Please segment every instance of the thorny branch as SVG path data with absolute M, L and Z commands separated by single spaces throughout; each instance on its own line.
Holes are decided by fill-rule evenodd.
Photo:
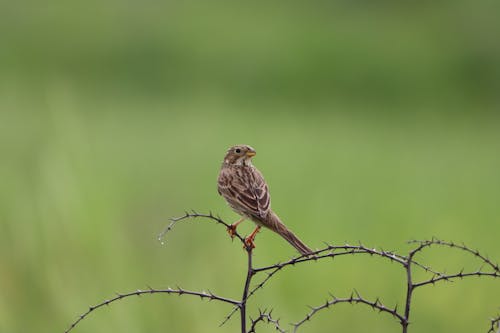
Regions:
M 405 256 L 398 255 L 391 251 L 379 250 L 375 248 L 369 248 L 361 244 L 357 245 L 351 245 L 347 244 L 336 246 L 326 244 L 326 247 L 320 250 L 315 251 L 312 256 L 307 257 L 303 256 L 296 257 L 282 263 L 278 263 L 273 265 L 258 268 L 254 268 L 254 273 L 266 272 L 266 277 L 251 290 L 248 295 L 248 298 L 252 297 L 258 290 L 263 288 L 266 283 L 276 274 L 286 267 L 311 261 L 316 261 L 328 258 L 333 259 L 338 256 L 362 254 L 381 257 L 391 262 L 395 262 L 405 267 L 409 259 Z M 433 273 L 435 277 L 439 277 L 444 276 L 439 272 L 435 271 L 431 268 L 415 261 L 416 260 L 411 259 L 411 263 L 427 272 Z M 237 311 L 239 307 L 234 307 L 221 324 L 224 325 Z
M 477 250 L 474 250 L 470 248 L 463 243 L 459 244 L 453 242 L 449 242 L 438 239 L 433 237 L 431 240 L 412 240 L 407 243 L 414 244 L 419 244 L 419 246 L 412 251 L 415 253 L 420 251 L 427 247 L 436 246 L 442 246 L 459 249 L 469 253 L 480 259 L 484 263 L 492 268 L 496 272 L 500 273 L 500 267 L 498 263 L 494 263 L 486 256 L 482 254 Z
M 146 294 L 171 294 L 186 295 L 197 296 L 203 299 L 214 300 L 236 305 L 238 304 L 238 301 L 216 295 L 209 291 L 202 291 L 202 292 L 186 290 L 179 287 L 175 288 L 159 289 L 154 289 L 150 287 L 145 290 L 138 290 L 126 293 L 117 293 L 115 297 L 106 300 L 98 304 L 89 307 L 87 311 L 80 315 L 70 326 L 65 332 L 66 333 L 72 330 L 78 323 L 84 319 L 91 313 L 99 308 L 109 305 L 119 300 L 133 296 L 140 296 Z
M 185 215 L 177 217 L 170 218 L 170 222 L 166 228 L 158 235 L 158 239 L 160 242 L 164 242 L 164 239 L 167 233 L 171 231 L 176 224 L 181 221 L 191 218 L 197 218 L 201 217 L 213 221 L 226 227 L 226 229 L 230 227 L 230 225 L 221 219 L 218 215 L 216 216 L 209 212 L 209 214 L 203 214 L 199 213 L 194 210 L 190 211 L 192 212 L 185 211 Z M 245 241 L 243 237 L 234 230 L 234 236 L 237 237 L 245 246 Z
M 259 322 L 264 322 L 268 324 L 272 324 L 274 326 L 275 330 L 281 333 L 285 333 L 286 331 L 280 327 L 279 319 L 274 319 L 272 316 L 272 309 L 268 312 L 265 311 L 267 310 L 259 310 L 259 316 L 254 319 L 250 318 L 251 322 L 250 331 L 249 329 L 248 333 L 255 333 L 256 331 L 255 332 L 256 327 Z
M 397 309 L 397 305 L 392 309 L 384 305 L 378 298 L 374 301 L 370 301 L 364 298 L 355 290 L 354 290 L 350 297 L 344 298 L 338 298 L 330 294 L 332 300 L 328 300 L 323 304 L 316 307 L 311 307 L 311 311 L 303 319 L 296 323 L 292 324 L 294 328 L 295 333 L 298 329 L 298 328 L 311 319 L 314 315 L 320 311 L 334 306 L 341 303 L 360 304 L 364 304 L 370 306 L 373 310 L 377 310 L 380 312 L 388 313 L 401 322 L 405 320 L 403 316 L 398 313 Z
M 463 271 L 458 272 L 460 273 L 446 275 L 442 275 L 438 277 L 432 277 L 431 279 L 417 283 L 414 283 L 414 288 L 423 286 L 431 284 L 433 284 L 438 281 L 447 281 L 451 282 L 454 279 L 460 278 L 461 279 L 465 277 L 476 276 L 480 277 L 481 276 L 487 276 L 495 278 L 499 278 L 500 274 L 496 272 L 484 272 L 480 270 L 474 271 L 476 272 L 463 273 Z
M 326 243 L 325 247 L 314 252 L 307 256 L 298 256 L 286 261 L 263 267 L 254 267 L 252 260 L 252 248 L 247 245 L 243 236 L 234 231 L 234 236 L 242 243 L 247 255 L 247 271 L 241 299 L 236 300 L 216 295 L 210 292 L 204 292 L 190 291 L 179 288 L 137 290 L 129 293 L 119 294 L 115 297 L 90 307 L 87 311 L 78 317 L 65 332 L 69 332 L 82 320 L 95 310 L 109 304 L 127 297 L 161 293 L 197 296 L 203 299 L 213 300 L 234 305 L 233 309 L 225 318 L 221 326 L 231 319 L 236 312 L 240 313 L 241 333 L 255 333 L 257 324 L 261 322 L 272 324 L 278 332 L 286 332 L 281 327 L 279 321 L 273 318 L 270 311 L 259 311 L 259 315 L 254 319 L 250 318 L 250 327 L 247 332 L 247 304 L 249 299 L 279 272 L 286 268 L 309 262 L 349 255 L 368 255 L 372 257 L 379 257 L 398 264 L 406 271 L 406 295 L 404 303 L 404 312 L 398 311 L 398 307 L 390 308 L 381 303 L 378 298 L 374 301 L 370 301 L 364 298 L 355 290 L 348 298 L 337 298 L 333 296 L 322 305 L 312 308 L 306 317 L 292 325 L 294 332 L 318 312 L 342 303 L 363 304 L 381 312 L 388 313 L 398 320 L 403 333 L 407 333 L 410 320 L 411 306 L 414 292 L 417 288 L 434 284 L 440 281 L 451 281 L 475 276 L 484 277 L 500 278 L 500 272 L 499 265 L 477 250 L 472 249 L 464 244 L 459 244 L 445 241 L 434 238 L 430 240 L 413 240 L 408 243 L 417 245 L 405 256 L 397 254 L 391 251 L 367 247 L 360 243 L 356 245 L 345 244 L 336 246 Z M 425 249 L 438 246 L 458 249 L 473 255 L 485 266 L 491 268 L 487 270 L 480 269 L 470 272 L 461 271 L 453 274 L 446 274 L 435 270 L 428 266 L 418 262 L 413 258 L 419 253 Z M 231 226 L 219 217 L 212 214 L 200 214 L 193 210 L 179 217 L 169 219 L 170 223 L 157 238 L 163 243 L 166 234 L 179 222 L 190 219 L 204 218 L 228 229 Z M 429 279 L 418 282 L 413 281 L 413 266 L 433 275 Z M 500 316 L 491 320 L 491 327 L 488 333 L 500 333 Z M 251 288 L 252 281 L 255 275 L 266 275 L 260 282 Z

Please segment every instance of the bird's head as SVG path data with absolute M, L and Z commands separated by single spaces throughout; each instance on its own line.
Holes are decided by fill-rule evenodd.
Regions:
M 237 145 L 228 149 L 224 159 L 224 163 L 232 165 L 251 165 L 251 158 L 256 155 L 256 151 L 251 147 L 247 145 Z

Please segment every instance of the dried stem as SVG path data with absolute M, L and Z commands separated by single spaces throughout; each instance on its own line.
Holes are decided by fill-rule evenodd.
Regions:
M 435 282 L 440 281 L 445 281 L 452 282 L 453 279 L 469 277 L 474 276 L 480 277 L 481 276 L 487 276 L 495 278 L 499 278 L 500 274 L 496 272 L 484 272 L 480 270 L 474 271 L 476 272 L 463 273 L 463 270 L 458 273 L 454 274 L 450 274 L 444 275 L 437 277 L 433 277 L 430 279 L 422 282 L 416 283 L 413 284 L 414 288 L 423 286 L 431 284 L 435 284 Z
M 167 233 L 171 231 L 176 224 L 181 221 L 192 218 L 205 218 L 209 220 L 213 221 L 226 227 L 226 229 L 230 227 L 230 225 L 224 221 L 218 216 L 213 215 L 211 211 L 209 214 L 203 214 L 199 213 L 194 210 L 190 212 L 185 211 L 185 215 L 178 217 L 170 218 L 170 222 L 168 226 L 158 235 L 158 241 L 163 242 L 165 237 Z M 245 245 L 245 241 L 243 237 L 238 233 L 234 232 L 234 236 L 239 239 L 242 244 Z
M 202 291 L 202 292 L 186 290 L 178 287 L 179 288 L 154 289 L 149 286 L 147 290 L 138 290 L 126 293 L 119 293 L 114 297 L 106 300 L 100 303 L 93 306 L 90 306 L 88 310 L 79 316 L 77 320 L 72 323 L 65 333 L 70 332 L 78 323 L 84 319 L 91 313 L 99 308 L 109 305 L 119 300 L 133 296 L 140 296 L 146 294 L 169 294 L 188 295 L 200 297 L 202 299 L 214 300 L 231 304 L 236 305 L 240 303 L 238 301 L 216 295 L 209 291 Z
M 275 330 L 281 333 L 285 333 L 286 331 L 280 327 L 279 319 L 274 319 L 272 316 L 272 310 L 268 312 L 265 311 L 267 310 L 259 310 L 259 315 L 258 317 L 254 319 L 250 318 L 251 322 L 250 331 L 249 329 L 248 333 L 255 333 L 256 331 L 256 327 L 259 322 L 265 322 L 269 324 L 273 324 Z
M 247 299 L 251 297 L 260 289 L 276 274 L 284 268 L 307 262 L 322 260 L 328 258 L 332 258 L 339 256 L 348 255 L 365 254 L 378 256 L 398 263 L 405 266 L 405 257 L 397 255 L 390 251 L 378 250 L 374 248 L 369 248 L 362 245 L 351 245 L 347 244 L 339 246 L 335 246 L 327 244 L 325 248 L 314 252 L 308 256 L 299 256 L 284 262 L 258 268 L 253 268 L 253 275 L 263 272 L 266 272 L 266 276 L 262 281 L 249 291 Z M 224 325 L 237 311 L 240 308 L 236 305 L 231 312 L 227 315 L 221 325 Z M 429 271 L 432 269 L 428 268 L 426 269 Z M 426 266 L 420 265 L 422 267 Z
M 405 308 L 404 317 L 401 322 L 402 332 L 407 333 L 408 329 L 410 315 L 411 307 L 411 303 L 413 294 L 414 286 L 412 276 L 412 265 L 413 257 L 417 251 L 413 250 L 408 255 L 407 260 L 404 266 L 406 273 L 406 287 Z
M 332 295 L 330 295 L 332 299 L 327 301 L 323 304 L 319 306 L 315 307 L 311 307 L 311 310 L 303 319 L 296 323 L 292 324 L 294 328 L 295 333 L 298 329 L 298 328 L 311 319 L 314 315 L 320 311 L 331 307 L 335 305 L 343 303 L 358 304 L 364 304 L 370 306 L 374 310 L 378 310 L 381 312 L 387 313 L 398 319 L 398 321 L 402 322 L 406 319 L 402 315 L 398 313 L 396 306 L 392 309 L 384 305 L 378 298 L 374 301 L 370 301 L 364 298 L 355 290 L 354 290 L 350 297 L 344 298 L 338 298 Z
M 485 277 L 500 278 L 500 271 L 499 266 L 477 250 L 472 249 L 463 244 L 458 244 L 437 239 L 414 241 L 408 242 L 417 245 L 405 256 L 389 251 L 367 247 L 362 244 L 356 245 L 347 244 L 336 246 L 328 244 L 322 249 L 318 250 L 307 256 L 299 256 L 283 262 L 261 267 L 254 267 L 252 259 L 252 248 L 245 242 L 245 238 L 234 231 L 234 236 L 242 243 L 247 255 L 247 272 L 240 301 L 216 295 L 210 292 L 191 291 L 177 288 L 137 290 L 129 293 L 121 294 L 91 307 L 76 320 L 65 332 L 69 332 L 81 321 L 95 310 L 109 304 L 127 297 L 161 293 L 197 296 L 203 299 L 213 300 L 234 305 L 233 309 L 225 318 L 221 325 L 229 321 L 236 312 L 240 311 L 241 321 L 241 333 L 255 333 L 257 324 L 261 322 L 271 323 L 278 332 L 285 332 L 277 321 L 271 315 L 271 311 L 259 311 L 259 316 L 254 319 L 250 318 L 250 327 L 247 332 L 247 301 L 272 278 L 285 268 L 300 264 L 348 255 L 357 255 L 361 254 L 379 257 L 398 264 L 406 271 L 406 295 L 404 303 L 404 313 L 399 313 L 397 307 L 390 308 L 381 303 L 378 298 L 374 301 L 370 301 L 364 298 L 355 290 L 348 298 L 337 298 L 331 294 L 331 299 L 317 307 L 311 307 L 311 311 L 304 318 L 293 325 L 294 332 L 317 313 L 322 310 L 341 303 L 362 304 L 368 305 L 374 309 L 391 315 L 398 320 L 403 333 L 407 333 L 408 329 L 414 292 L 417 288 L 435 284 L 440 281 L 452 281 L 469 277 Z M 445 274 L 418 262 L 414 258 L 419 252 L 434 246 L 454 248 L 473 255 L 485 266 L 491 268 L 486 270 L 480 269 L 470 272 L 461 271 L 453 274 Z M 182 216 L 170 219 L 170 223 L 159 236 L 159 240 L 163 242 L 165 236 L 178 222 L 189 219 L 204 218 L 223 226 L 227 229 L 231 226 L 219 217 L 212 214 L 202 214 L 192 211 Z M 414 266 L 433 275 L 429 278 L 419 282 L 415 282 L 412 275 Z M 491 327 L 488 333 L 500 333 L 500 316 L 491 320 Z M 253 278 L 260 274 L 266 275 L 255 287 L 250 288 Z
M 417 248 L 415 252 L 420 251 L 427 247 L 431 247 L 433 245 L 442 246 L 459 249 L 469 253 L 480 259 L 484 263 L 489 266 L 495 271 L 500 273 L 500 267 L 498 263 L 494 263 L 486 256 L 482 254 L 477 250 L 474 250 L 470 248 L 463 243 L 459 244 L 453 242 L 449 242 L 435 238 L 434 237 L 430 240 L 413 240 L 408 243 L 417 243 L 421 245 Z
M 247 274 L 245 282 L 241 301 L 239 302 L 241 321 L 241 332 L 244 333 L 246 332 L 246 304 L 247 302 L 250 283 L 255 273 L 252 266 L 252 250 L 251 246 L 246 248 L 247 256 Z

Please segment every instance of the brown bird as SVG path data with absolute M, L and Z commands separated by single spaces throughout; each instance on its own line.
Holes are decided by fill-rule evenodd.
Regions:
M 242 217 L 241 219 L 231 225 L 228 229 L 229 234 L 233 237 L 237 226 L 246 219 L 250 219 L 257 224 L 256 228 L 245 240 L 246 245 L 252 248 L 256 247 L 253 243 L 255 236 L 262 226 L 267 228 L 279 234 L 293 246 L 303 255 L 309 254 L 313 251 L 300 240 L 284 225 L 276 214 L 271 209 L 270 197 L 268 186 L 259 170 L 253 166 L 251 161 L 252 157 L 256 155 L 256 151 L 252 147 L 245 145 L 237 145 L 229 149 L 226 154 L 223 161 L 218 180 L 218 191 L 224 198 L 232 209 Z

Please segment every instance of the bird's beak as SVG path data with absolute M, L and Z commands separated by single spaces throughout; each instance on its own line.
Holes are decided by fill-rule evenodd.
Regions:
M 256 155 L 256 152 L 254 151 L 248 151 L 246 154 L 247 157 L 252 157 Z

